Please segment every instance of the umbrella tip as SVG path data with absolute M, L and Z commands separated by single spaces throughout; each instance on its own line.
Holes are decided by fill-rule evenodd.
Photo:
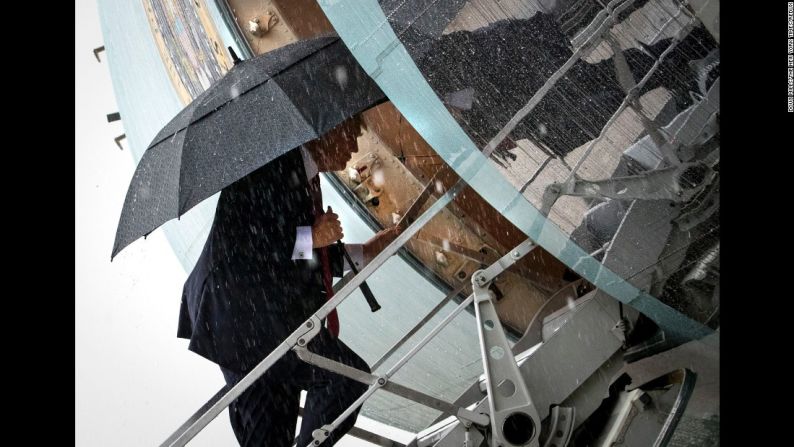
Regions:
M 234 65 L 236 65 L 242 62 L 237 55 L 231 46 L 229 46 L 227 47 L 233 60 Z

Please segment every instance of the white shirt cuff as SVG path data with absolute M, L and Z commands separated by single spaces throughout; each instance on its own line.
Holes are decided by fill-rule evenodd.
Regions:
M 313 255 L 313 244 L 311 226 L 299 226 L 296 228 L 297 232 L 296 239 L 291 260 L 311 260 Z
M 366 264 L 364 261 L 363 244 L 345 244 L 346 251 L 347 251 L 354 263 L 357 270 L 360 271 Z M 345 260 L 343 268 L 344 272 L 351 270 L 350 266 L 346 258 Z

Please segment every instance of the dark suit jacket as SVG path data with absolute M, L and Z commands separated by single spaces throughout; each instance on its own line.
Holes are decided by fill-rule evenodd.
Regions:
M 456 93 L 472 89 L 471 108 L 460 110 L 460 123 L 475 143 L 482 147 L 514 116 L 545 83 L 549 77 L 573 55 L 569 40 L 552 15 L 538 13 L 528 19 L 502 20 L 474 31 L 457 31 L 442 36 L 435 41 L 418 65 L 434 90 L 447 101 Z M 611 58 L 592 64 L 580 59 L 539 103 L 509 134 L 513 140 L 528 138 L 563 156 L 598 136 L 603 127 L 621 104 L 626 95 L 617 78 L 614 62 Z M 673 92 L 680 110 L 691 105 L 690 91 L 697 91 L 697 75 L 690 69 L 689 61 L 705 57 L 717 44 L 704 27 L 700 26 L 691 31 L 682 42 L 671 51 L 641 90 L 640 95 L 661 86 Z M 638 83 L 654 64 L 655 58 L 636 48 L 623 51 L 629 68 Z M 657 57 L 669 46 L 671 39 L 663 39 L 647 49 Z
M 318 253 L 314 253 L 313 260 L 291 260 L 296 237 L 296 226 L 310 226 L 314 221 L 312 194 L 299 149 L 293 150 L 227 187 L 221 193 L 210 233 L 197 263 L 184 284 L 177 337 L 190 339 L 189 349 L 230 370 L 244 372 L 251 369 L 326 301 Z M 331 245 L 329 252 L 334 275 L 341 276 L 343 259 L 341 252 Z

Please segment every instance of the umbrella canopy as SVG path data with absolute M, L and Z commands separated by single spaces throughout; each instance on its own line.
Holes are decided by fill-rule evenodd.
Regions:
M 288 151 L 308 141 L 318 138 L 343 121 L 384 99 L 383 93 L 359 65 L 338 37 L 328 36 L 298 42 L 237 64 L 220 80 L 209 88 L 178 114 L 161 130 L 149 145 L 137 167 L 128 190 L 117 230 L 112 257 L 135 240 L 149 233 L 167 221 L 180 216 L 201 201 Z

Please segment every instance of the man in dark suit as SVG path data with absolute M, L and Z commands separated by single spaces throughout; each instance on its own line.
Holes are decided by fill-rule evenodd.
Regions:
M 237 382 L 328 300 L 330 277 L 319 258 L 327 258 L 326 264 L 335 276 L 342 276 L 343 254 L 334 243 L 343 236 L 338 216 L 330 210 L 322 212 L 318 172 L 342 170 L 355 152 L 362 123 L 356 116 L 339 125 L 324 136 L 287 153 L 224 189 L 221 193 L 210 234 L 196 265 L 185 283 L 180 314 L 178 337 L 190 339 L 189 349 L 218 364 L 228 385 Z M 300 389 L 308 391 L 297 446 L 305 446 L 311 443 L 313 430 L 331 422 L 366 390 L 365 385 L 304 363 L 291 350 L 230 405 L 230 418 L 235 435 L 242 446 L 291 446 L 298 415 Z M 329 328 L 324 327 L 308 346 L 311 351 L 368 372 L 368 365 L 337 337 L 332 326 L 334 314 L 329 315 Z M 348 246 L 354 261 L 363 265 L 395 238 L 400 230 L 393 228 L 380 232 L 362 246 Z M 327 441 L 332 445 L 354 425 L 357 411 Z
M 456 116 L 459 123 L 479 147 L 484 147 L 573 54 L 570 42 L 554 15 L 538 13 L 527 19 L 501 20 L 473 31 L 456 31 L 444 35 L 427 45 L 429 49 L 417 63 L 425 78 Z M 620 106 L 627 94 L 618 81 L 613 57 L 593 64 L 579 59 L 528 115 L 515 126 L 505 143 L 509 149 L 515 147 L 512 141 L 528 138 L 560 156 L 564 156 L 598 136 L 609 119 Z M 692 92 L 698 93 L 698 81 L 704 75 L 695 69 L 698 61 L 707 57 L 720 46 L 704 26 L 698 26 L 691 31 L 671 50 L 640 91 L 640 95 L 662 86 L 671 93 L 676 110 L 681 111 L 692 104 Z M 645 49 L 627 48 L 623 53 L 634 79 L 638 82 L 647 74 L 657 59 L 673 42 L 669 37 L 651 45 L 640 44 Z M 637 1 L 632 9 L 645 2 Z

